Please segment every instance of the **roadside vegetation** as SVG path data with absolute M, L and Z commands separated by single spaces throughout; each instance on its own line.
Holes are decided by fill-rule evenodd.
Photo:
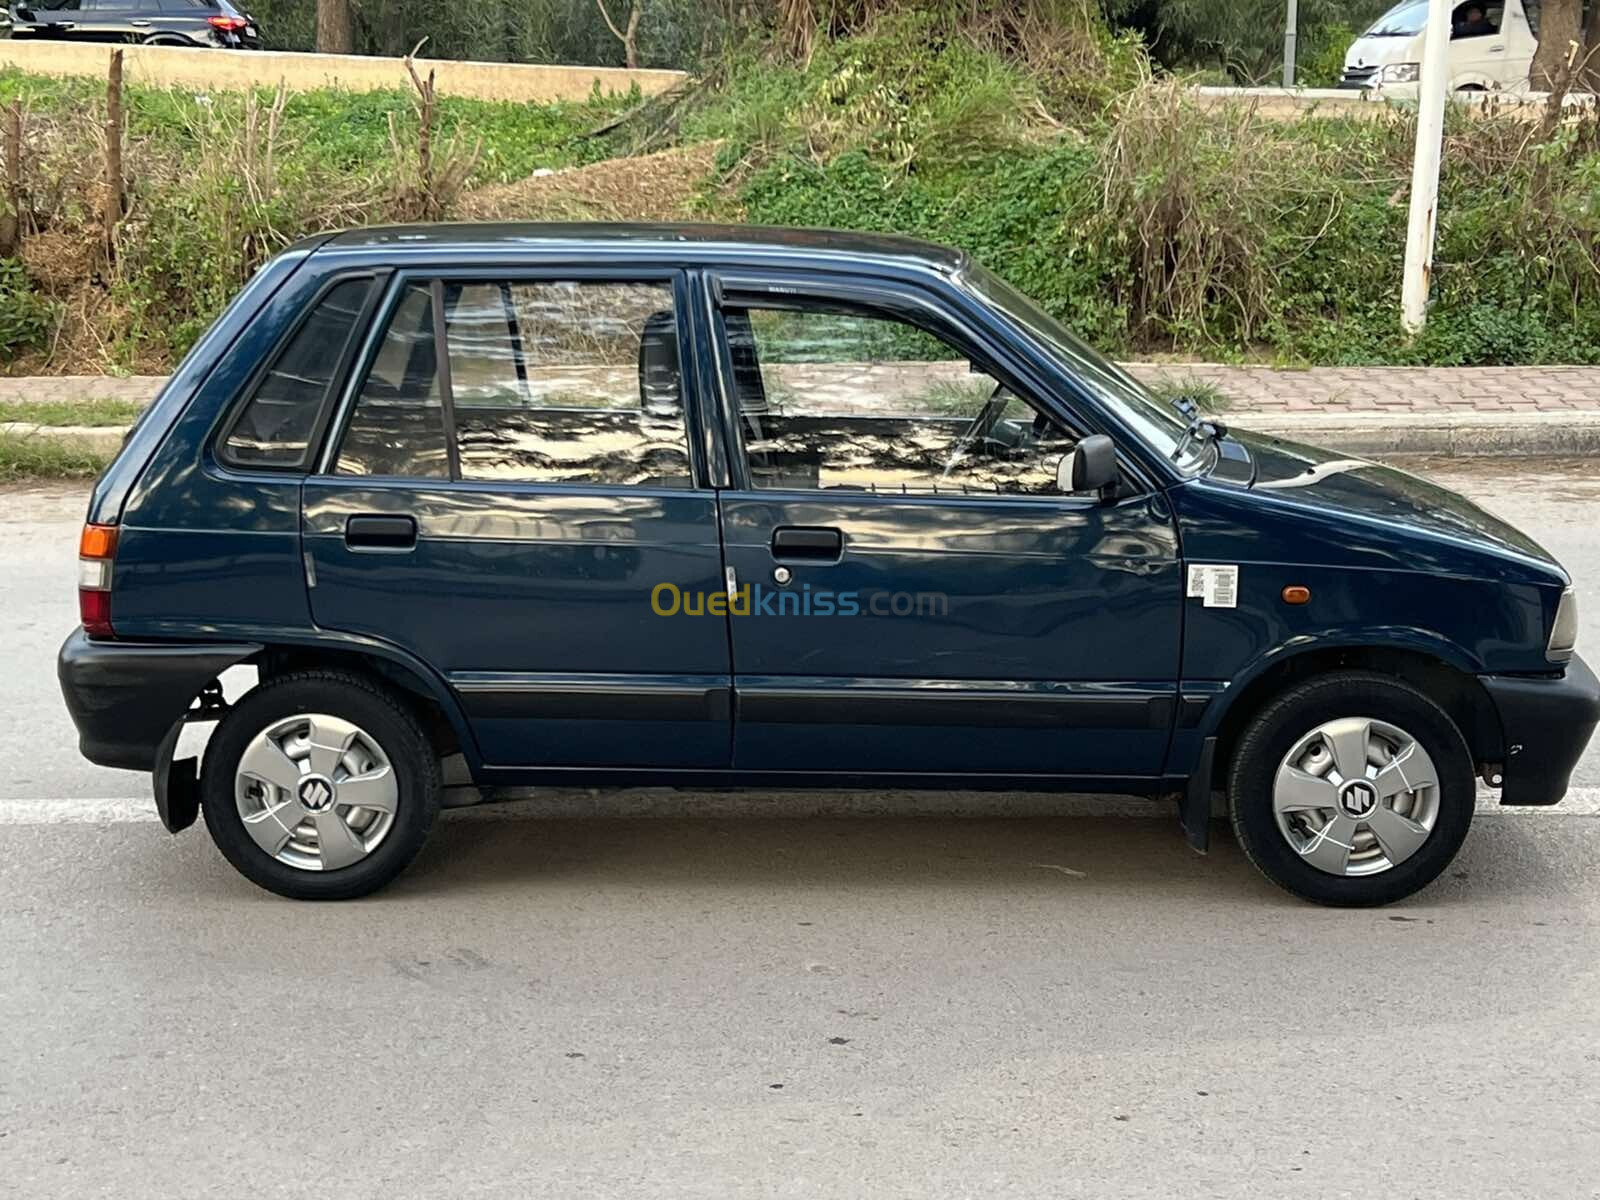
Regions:
M 105 398 L 93 398 L 82 401 L 19 401 L 0 404 L 0 422 L 34 424 L 49 427 L 85 427 L 116 428 L 128 426 L 142 412 L 144 405 L 129 401 Z
M 1600 362 L 1600 129 L 1594 116 L 1453 115 L 1447 134 L 1432 308 L 1424 335 L 1407 341 L 1397 322 L 1413 121 L 1407 110 L 1275 122 L 1247 108 L 1203 110 L 1177 75 L 1154 64 L 1137 32 L 1114 32 L 1097 10 L 1064 0 L 1004 5 L 838 3 L 824 21 L 776 19 L 756 35 L 713 47 L 695 84 L 667 98 L 608 97 L 570 106 L 495 105 L 441 98 L 428 119 L 414 94 L 196 95 L 127 89 L 127 209 L 109 256 L 99 240 L 105 88 L 0 73 L 0 106 L 20 97 L 27 112 L 21 252 L 0 264 L 0 358 L 14 371 L 167 368 L 262 260 L 298 236 L 352 224 L 437 217 L 552 219 L 703 218 L 905 232 L 960 246 L 1034 296 L 1088 339 L 1114 354 L 1295 364 Z M 419 128 L 430 125 L 431 160 L 418 160 Z
M 0 482 L 47 479 L 90 479 L 99 475 L 110 461 L 111 455 L 93 447 L 71 444 L 34 434 L 23 435 L 0 432 Z

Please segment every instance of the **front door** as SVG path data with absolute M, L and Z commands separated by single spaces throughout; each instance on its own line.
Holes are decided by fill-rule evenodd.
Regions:
M 1519 63 L 1512 51 L 1513 38 L 1505 23 L 1506 11 L 1502 0 L 1467 0 L 1452 9 L 1451 39 L 1448 53 L 1452 85 L 1493 90 L 1526 88 L 1531 52 Z
M 724 403 L 736 446 L 735 488 L 721 496 L 722 535 L 737 597 L 731 627 L 737 704 L 734 761 L 741 770 L 1146 776 L 1160 772 L 1172 721 L 1178 671 L 1181 592 L 1175 532 L 1162 496 L 1133 485 L 1116 497 L 1062 494 L 1056 468 L 1075 440 L 1070 415 L 972 360 L 993 361 L 973 337 L 918 305 L 891 309 L 815 295 L 787 283 L 765 290 L 746 284 L 722 298 L 719 347 L 732 398 Z
M 462 700 L 485 762 L 493 766 L 722 768 L 729 764 L 729 654 L 725 622 L 684 620 L 667 629 L 651 607 L 652 592 L 665 583 L 688 595 L 724 594 L 715 495 L 698 481 L 690 455 L 689 378 L 679 367 L 682 280 L 675 272 L 611 277 L 578 271 L 535 277 L 398 277 L 351 389 L 353 400 L 321 473 L 306 480 L 302 521 L 315 619 L 320 626 L 381 639 L 407 650 L 444 675 Z

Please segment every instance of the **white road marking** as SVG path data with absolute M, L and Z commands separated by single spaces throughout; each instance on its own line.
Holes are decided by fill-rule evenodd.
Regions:
M 643 799 L 640 793 L 616 793 L 609 803 L 607 793 L 566 789 L 530 793 L 530 799 L 446 811 L 450 820 L 471 817 L 494 819 L 537 819 L 553 817 L 661 816 L 675 818 L 760 816 L 764 818 L 865 815 L 994 816 L 1022 815 L 1125 816 L 1146 818 L 1166 815 L 1171 810 L 1148 801 L 1110 796 L 1028 796 L 1038 802 L 1019 807 L 1007 804 L 1006 793 L 968 793 L 969 800 L 958 803 L 947 793 L 940 803 L 930 799 L 931 794 L 895 793 L 893 800 L 879 804 L 869 794 L 853 805 L 834 792 L 821 804 L 779 804 L 771 793 L 716 794 L 711 805 L 687 792 Z M 91 798 L 0 798 L 0 825 L 41 824 L 90 824 L 156 822 L 154 799 L 146 795 L 135 797 Z M 1562 803 L 1548 808 L 1507 807 L 1499 805 L 1496 792 L 1481 790 L 1478 795 L 1477 813 L 1519 817 L 1600 815 L 1600 787 L 1571 787 Z
M 157 821 L 158 817 L 153 798 L 147 796 L 139 798 L 0 799 L 0 824 L 27 824 L 100 823 Z

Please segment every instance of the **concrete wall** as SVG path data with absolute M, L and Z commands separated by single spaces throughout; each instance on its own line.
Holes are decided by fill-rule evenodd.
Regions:
M 253 52 L 138 45 L 125 47 L 125 76 L 129 83 L 200 90 L 276 87 L 282 79 L 293 92 L 336 86 L 354 91 L 411 88 L 402 59 L 364 56 L 268 51 Z M 602 92 L 627 92 L 634 84 L 646 95 L 662 92 L 686 79 L 684 72 L 569 66 L 418 60 L 419 75 L 434 70 L 439 94 L 487 100 L 534 102 L 585 99 L 598 81 Z M 0 39 L 0 65 L 51 75 L 106 76 L 112 45 Z
M 1191 89 L 1202 108 L 1217 109 L 1248 106 L 1264 119 L 1291 122 L 1313 112 L 1321 116 L 1385 117 L 1397 107 L 1414 109 L 1416 102 L 1414 85 L 1408 96 L 1402 85 L 1385 94 L 1351 89 L 1322 89 L 1270 87 L 1248 88 L 1205 86 Z M 1549 94 L 1541 92 L 1511 93 L 1506 92 L 1480 93 L 1456 92 L 1448 98 L 1453 106 L 1473 116 L 1503 114 L 1536 121 L 1543 113 Z M 1576 92 L 1564 97 L 1563 108 L 1569 115 L 1594 105 L 1595 97 Z

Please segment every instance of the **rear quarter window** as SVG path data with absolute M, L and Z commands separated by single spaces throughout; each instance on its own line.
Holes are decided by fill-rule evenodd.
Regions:
M 327 397 L 374 285 L 371 276 L 341 281 L 324 292 L 257 381 L 220 444 L 220 456 L 231 465 L 255 468 L 304 469 Z

